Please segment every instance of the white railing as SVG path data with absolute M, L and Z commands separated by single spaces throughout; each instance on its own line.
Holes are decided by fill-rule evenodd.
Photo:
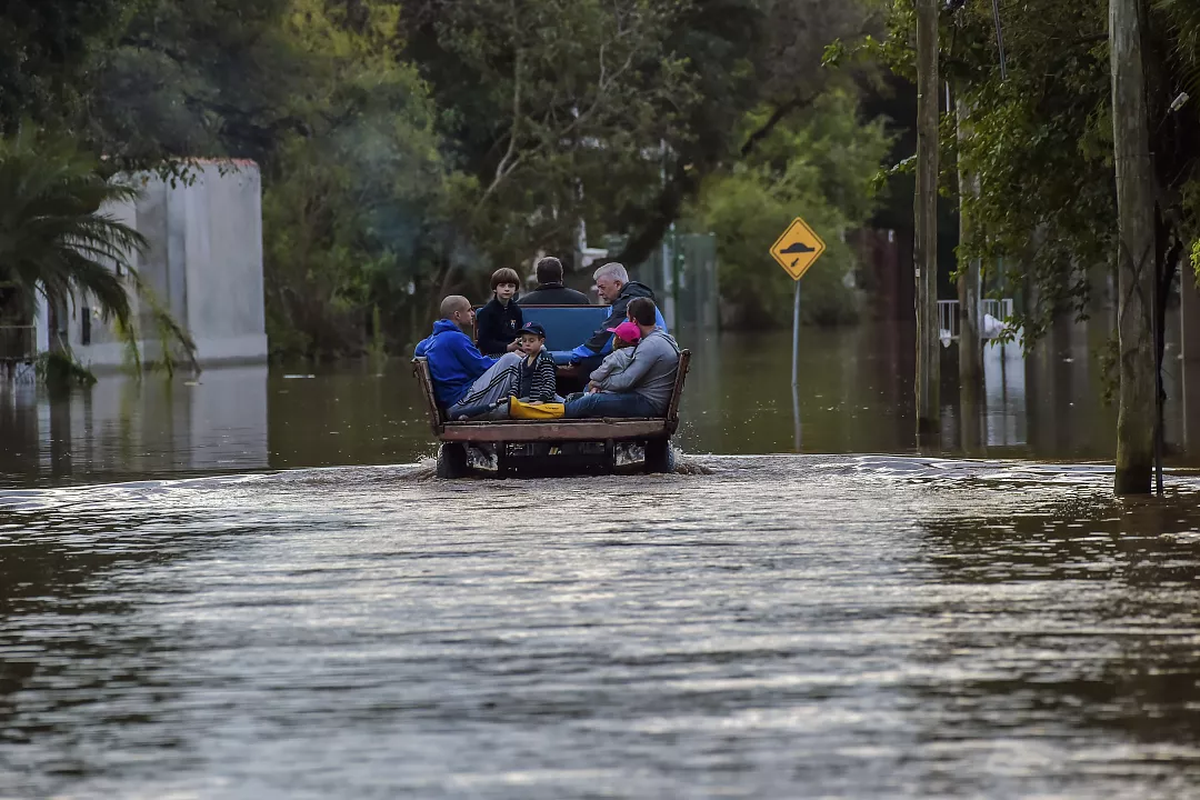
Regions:
M 980 318 L 982 321 L 983 315 L 990 315 L 999 321 L 1004 322 L 1010 320 L 1014 313 L 1014 302 L 1012 298 L 1003 298 L 999 299 L 985 299 L 981 301 L 982 311 Z
M 994 338 L 996 329 L 1012 318 L 1014 311 L 1014 302 L 1012 298 L 1003 298 L 999 299 L 982 299 L 979 318 L 980 337 L 984 339 Z M 960 335 L 959 300 L 938 300 L 939 338 L 946 340 L 958 340 Z M 991 332 L 984 323 L 985 315 L 990 316 L 998 322 L 1000 326 L 992 326 Z
M 939 339 L 957 340 L 960 334 L 959 325 L 958 300 L 938 300 Z

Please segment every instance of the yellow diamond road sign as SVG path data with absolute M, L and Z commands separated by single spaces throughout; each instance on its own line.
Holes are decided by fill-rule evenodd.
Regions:
M 770 249 L 770 253 L 794 280 L 799 280 L 825 250 L 825 245 L 821 238 L 798 216 L 788 227 Z

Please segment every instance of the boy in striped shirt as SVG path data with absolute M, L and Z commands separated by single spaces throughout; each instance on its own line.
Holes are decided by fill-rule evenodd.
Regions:
M 513 394 L 521 400 L 528 402 L 554 402 L 558 400 L 556 393 L 556 367 L 552 356 L 545 346 L 545 332 L 543 326 L 536 322 L 527 322 L 521 328 L 519 334 L 519 350 L 526 355 L 520 364 L 516 390 Z

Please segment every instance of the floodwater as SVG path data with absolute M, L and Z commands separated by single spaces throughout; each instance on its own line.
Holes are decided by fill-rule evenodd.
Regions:
M 1168 472 L 1166 498 L 1114 500 L 1106 449 L 1104 407 L 1077 391 L 1094 379 L 1057 351 L 1045 362 L 993 361 L 984 401 L 968 416 L 951 402 L 939 451 L 920 454 L 911 435 L 911 381 L 904 342 L 862 331 L 807 335 L 798 427 L 789 384 L 787 338 L 733 338 L 700 345 L 684 414 L 684 475 L 444 482 L 431 477 L 429 437 L 403 364 L 323 370 L 211 370 L 189 383 L 109 379 L 58 402 L 19 389 L 0 405 L 0 798 L 647 797 L 1200 797 L 1200 478 L 1179 467 Z M 1176 464 L 1188 463 L 1182 413 L 1167 425 Z
M 1101 340 L 1082 328 L 1051 337 L 1026 360 L 1017 346 L 988 348 L 985 358 L 986 386 L 974 404 L 960 402 L 954 347 L 945 351 L 942 366 L 942 437 L 918 450 L 913 412 L 913 347 L 911 328 L 867 327 L 802 332 L 798 392 L 790 388 L 791 333 L 680 338 L 694 353 L 683 404 L 678 446 L 691 454 L 838 453 L 884 453 L 1109 462 L 1114 458 L 1116 411 L 1102 400 L 1104 381 L 1095 354 Z M 412 463 L 434 453 L 429 427 L 409 362 L 395 358 L 383 364 L 228 368 L 207 370 L 196 379 L 148 376 L 140 382 L 116 375 L 54 401 L 30 386 L 0 394 L 0 486 L 45 486 L 304 467 Z M 1200 467 L 1200 364 L 1180 362 L 1176 344 L 1167 342 L 1165 427 L 1169 465 Z

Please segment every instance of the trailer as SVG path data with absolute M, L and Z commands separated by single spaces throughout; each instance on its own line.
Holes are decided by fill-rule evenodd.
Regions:
M 619 463 L 618 455 L 627 458 L 641 454 L 631 462 L 648 473 L 672 472 L 675 465 L 675 456 L 670 440 L 678 428 L 678 411 L 690 360 L 690 350 L 681 351 L 674 385 L 665 416 L 652 418 L 602 418 L 533 420 L 449 421 L 435 396 L 427 362 L 424 358 L 414 358 L 413 366 L 427 409 L 432 432 L 438 441 L 437 476 L 445 478 L 467 477 L 473 470 L 472 450 L 494 462 L 497 475 L 559 475 L 586 472 L 610 473 L 629 466 Z M 569 378 L 571 367 L 561 367 L 560 376 Z

